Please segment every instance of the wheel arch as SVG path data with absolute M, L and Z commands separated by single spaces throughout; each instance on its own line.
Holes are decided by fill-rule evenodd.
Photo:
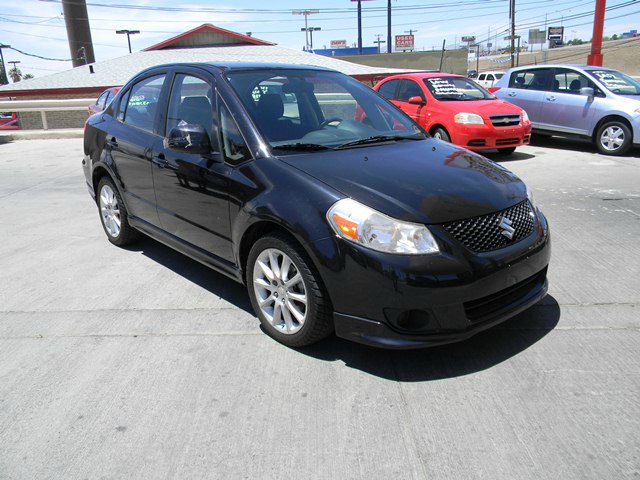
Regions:
M 591 136 L 593 141 L 596 142 L 598 132 L 602 126 L 606 123 L 610 121 L 619 121 L 627 126 L 631 132 L 633 138 L 634 133 L 633 126 L 630 120 L 624 116 L 620 114 L 608 114 L 600 119 L 597 123 L 594 128 Z
M 434 123 L 429 129 L 429 134 L 433 136 L 434 133 L 437 128 L 442 128 L 449 136 L 451 139 L 451 134 L 449 130 L 446 126 L 441 123 Z

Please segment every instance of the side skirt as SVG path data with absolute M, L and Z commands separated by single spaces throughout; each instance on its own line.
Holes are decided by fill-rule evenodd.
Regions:
M 236 265 L 221 258 L 183 240 L 137 217 L 129 216 L 129 223 L 135 228 L 156 240 L 193 259 L 219 272 L 240 283 L 244 283 L 242 273 Z

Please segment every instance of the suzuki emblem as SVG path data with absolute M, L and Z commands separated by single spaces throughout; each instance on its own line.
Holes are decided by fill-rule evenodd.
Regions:
M 513 238 L 515 232 L 515 228 L 512 227 L 512 221 L 508 218 L 505 216 L 503 216 L 499 224 L 499 227 L 503 229 L 500 233 L 509 239 Z

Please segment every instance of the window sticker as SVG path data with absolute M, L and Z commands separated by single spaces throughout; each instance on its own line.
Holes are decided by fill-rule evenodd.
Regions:
M 129 102 L 128 101 L 129 106 L 148 106 L 150 103 L 150 101 L 146 99 L 145 95 L 135 95 L 130 97 Z
M 466 92 L 460 89 L 452 82 L 447 79 L 438 78 L 428 79 L 432 87 L 434 95 L 462 95 Z
M 629 87 L 628 83 L 622 78 L 616 76 L 613 72 L 607 71 L 593 71 L 592 73 L 608 88 L 612 90 L 617 88 L 618 89 L 622 88 Z

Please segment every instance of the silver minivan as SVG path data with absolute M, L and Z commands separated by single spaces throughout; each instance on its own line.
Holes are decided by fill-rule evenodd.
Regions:
M 490 90 L 499 98 L 519 106 L 526 111 L 532 123 L 533 132 L 539 134 L 569 136 L 575 135 L 592 139 L 601 153 L 612 155 L 623 155 L 634 145 L 640 145 L 640 81 L 616 70 L 593 66 L 561 65 L 538 65 L 510 69 Z

